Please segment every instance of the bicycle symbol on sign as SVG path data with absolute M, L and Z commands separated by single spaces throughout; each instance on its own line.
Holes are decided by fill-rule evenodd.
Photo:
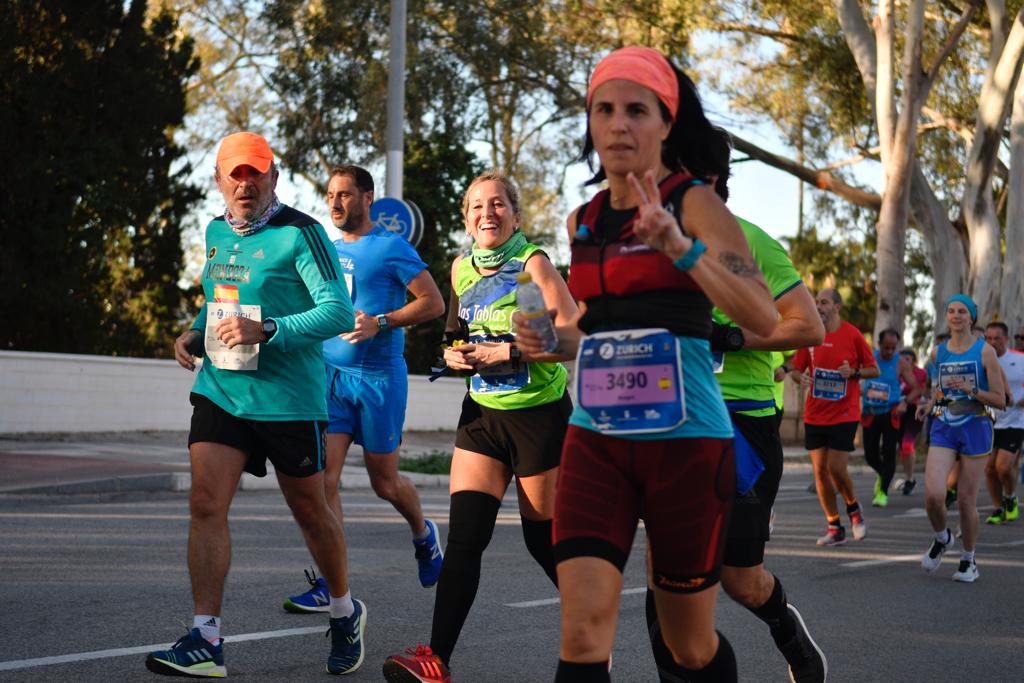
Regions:
M 397 213 L 393 214 L 381 214 L 377 219 L 375 227 L 382 227 L 390 231 L 405 235 L 409 232 L 407 223 L 399 218 Z

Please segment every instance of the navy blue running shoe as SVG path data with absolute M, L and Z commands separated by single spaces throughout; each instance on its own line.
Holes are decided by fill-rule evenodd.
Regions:
M 326 669 L 329 674 L 346 674 L 351 673 L 358 669 L 364 660 L 364 643 L 365 621 L 367 610 L 365 604 L 359 600 L 353 600 L 355 609 L 352 615 L 346 618 L 330 619 L 330 625 L 328 633 L 331 637 L 331 651 L 327 661 Z
M 413 539 L 418 567 L 419 579 L 422 587 L 430 587 L 435 585 L 439 579 L 443 558 L 443 554 L 439 539 L 439 534 L 436 524 L 427 518 L 425 525 L 428 531 L 428 536 L 420 540 Z
M 154 652 L 147 655 L 146 666 L 151 672 L 164 675 L 192 677 L 226 677 L 227 673 L 223 656 L 223 639 L 217 646 L 203 638 L 198 628 L 193 628 L 189 633 L 181 638 L 168 650 Z
M 283 604 L 284 610 L 293 613 L 306 613 L 329 612 L 330 595 L 326 581 L 321 577 L 317 577 L 315 571 L 304 570 L 307 580 L 312 588 L 302 594 L 288 597 Z

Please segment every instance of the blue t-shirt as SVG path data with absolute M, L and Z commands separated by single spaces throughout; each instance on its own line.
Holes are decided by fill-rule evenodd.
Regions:
M 427 267 L 410 243 L 395 233 L 378 226 L 368 234 L 353 242 L 347 242 L 342 239 L 335 241 L 341 273 L 352 299 L 354 309 L 373 316 L 389 313 L 405 305 L 408 284 Z M 325 341 L 323 346 L 325 363 L 350 373 L 365 376 L 388 376 L 399 366 L 404 367 L 404 334 L 401 328 L 383 330 L 372 338 L 354 344 L 338 337 Z
M 888 361 L 882 359 L 880 352 L 876 349 L 874 355 L 881 373 L 878 378 L 867 379 L 862 381 L 862 400 L 863 412 L 874 415 L 888 413 L 901 401 L 901 388 L 899 378 L 898 365 L 900 358 L 899 354 L 894 353 Z

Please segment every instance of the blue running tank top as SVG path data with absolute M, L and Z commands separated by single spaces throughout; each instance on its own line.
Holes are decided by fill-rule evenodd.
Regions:
M 986 373 L 982 361 L 982 350 L 985 345 L 984 339 L 977 339 L 967 351 L 959 354 L 951 352 L 948 347 L 948 341 L 939 345 L 936 352 L 936 362 L 938 373 L 938 385 L 945 400 L 958 402 L 971 401 L 978 403 L 970 393 L 970 389 L 976 386 L 980 390 L 988 390 L 989 386 Z M 960 426 L 979 416 L 980 412 L 963 414 L 959 409 L 951 411 L 950 406 L 940 406 L 939 419 L 950 426 Z M 965 386 L 964 390 L 954 389 L 949 386 L 958 378 Z

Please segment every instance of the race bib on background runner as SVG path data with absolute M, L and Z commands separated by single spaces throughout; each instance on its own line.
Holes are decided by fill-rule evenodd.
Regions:
M 205 335 L 205 353 L 207 358 L 216 367 L 223 370 L 239 370 L 254 371 L 258 369 L 259 345 L 239 345 L 231 349 L 219 339 L 216 333 L 216 326 L 220 321 L 233 316 L 241 316 L 259 322 L 261 321 L 261 307 L 257 305 L 241 305 L 236 303 L 208 302 Z
M 812 396 L 819 399 L 837 401 L 845 397 L 847 389 L 847 380 L 836 370 L 819 368 L 815 368 L 812 387 Z
M 872 407 L 883 408 L 888 406 L 890 402 L 890 392 L 891 388 L 888 383 L 874 380 L 864 380 L 864 390 L 865 404 Z
M 684 422 L 686 417 L 681 357 L 677 340 L 669 331 L 660 329 L 646 329 L 598 333 L 587 336 L 581 342 L 577 358 L 576 396 L 578 405 L 588 414 L 597 429 L 609 434 L 652 433 L 670 431 Z

